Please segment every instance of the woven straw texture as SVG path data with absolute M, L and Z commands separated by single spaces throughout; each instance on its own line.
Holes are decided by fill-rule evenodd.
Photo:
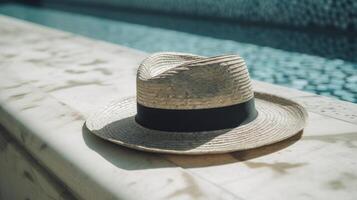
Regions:
M 136 123 L 134 117 L 136 113 L 136 101 L 135 97 L 119 101 L 115 101 L 98 112 L 93 114 L 87 119 L 86 124 L 87 128 L 94 134 L 104 139 L 127 147 L 146 151 L 179 154 L 212 154 L 223 153 L 254 148 L 278 142 L 294 135 L 300 132 L 304 128 L 307 116 L 305 109 L 297 103 L 287 99 L 267 94 L 259 93 L 255 93 L 256 105 L 258 112 L 258 117 L 250 123 L 236 128 L 213 131 L 197 132 L 171 132 L 159 131 L 148 129 Z
M 156 53 L 145 59 L 139 67 L 137 75 L 137 102 L 148 107 L 167 109 L 192 109 L 211 108 L 228 106 L 248 101 L 253 97 L 253 93 L 248 71 L 245 63 L 243 59 L 237 55 L 228 55 L 212 57 L 207 58 L 194 55 L 177 53 Z
M 118 144 L 132 148 L 146 151 L 182 154 L 205 154 L 222 153 L 253 148 L 271 144 L 286 139 L 301 131 L 305 125 L 307 114 L 303 107 L 293 101 L 273 95 L 253 92 L 247 68 L 243 59 L 236 55 L 217 56 L 208 58 L 189 54 L 173 53 L 158 53 L 150 56 L 141 63 L 137 75 L 137 97 L 116 101 L 90 116 L 86 122 L 86 127 L 93 133 L 102 138 Z M 136 123 L 135 119 L 137 102 L 147 107 L 167 109 L 189 109 L 212 108 L 227 106 L 245 102 L 253 98 L 254 96 L 258 117 L 249 123 L 236 128 L 212 131 L 192 132 L 170 132 L 148 129 Z

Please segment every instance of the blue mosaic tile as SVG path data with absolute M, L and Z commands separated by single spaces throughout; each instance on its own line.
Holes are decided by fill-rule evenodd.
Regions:
M 344 100 L 357 103 L 357 63 L 355 54 L 353 54 L 356 48 L 348 46 L 348 38 L 346 43 L 347 47 L 346 50 L 351 49 L 352 54 L 345 57 L 343 56 L 332 57 L 328 56 L 318 56 L 305 53 L 288 51 L 284 49 L 280 49 L 254 44 L 254 40 L 248 43 L 224 38 L 215 37 L 208 35 L 197 34 L 152 26 L 130 23 L 126 21 L 114 20 L 47 9 L 5 4 L 0 6 L 0 13 L 52 27 L 94 38 L 104 40 L 148 52 L 167 51 L 173 51 L 188 52 L 207 56 L 220 54 L 237 53 L 244 57 L 248 65 L 251 76 L 255 79 L 303 90 L 327 96 L 332 96 Z M 322 42 L 318 47 L 329 49 L 327 48 L 338 49 Z M 257 28 L 256 32 L 248 32 L 253 35 L 260 33 Z M 288 42 L 289 39 L 275 40 L 281 42 Z M 244 30 L 239 28 L 236 30 Z M 339 43 L 338 46 L 344 43 Z

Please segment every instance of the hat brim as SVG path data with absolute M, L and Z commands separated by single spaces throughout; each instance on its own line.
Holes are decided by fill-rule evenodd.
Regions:
M 265 93 L 255 92 L 255 99 L 258 115 L 256 119 L 249 123 L 235 128 L 211 131 L 195 132 L 171 132 L 154 130 L 146 128 L 135 122 L 136 106 L 136 98 L 132 97 L 127 99 L 115 101 L 109 105 L 90 116 L 86 121 L 86 126 L 90 132 L 106 140 L 120 145 L 139 150 L 162 153 L 183 154 L 211 154 L 224 153 L 255 148 L 278 142 L 293 136 L 301 131 L 305 126 L 307 116 L 307 112 L 302 106 L 295 102 L 288 99 Z

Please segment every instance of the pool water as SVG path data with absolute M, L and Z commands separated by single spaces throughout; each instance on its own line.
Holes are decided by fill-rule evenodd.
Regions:
M 290 30 L 279 30 L 275 28 L 264 28 L 238 25 L 230 23 L 205 21 L 200 19 L 194 20 L 185 18 L 177 20 L 170 16 L 147 14 L 133 14 L 122 12 L 116 13 L 115 17 L 108 17 L 105 12 L 100 15 L 93 15 L 86 12 L 72 12 L 26 6 L 17 4 L 0 4 L 0 13 L 6 15 L 67 31 L 149 52 L 166 51 L 172 51 L 187 52 L 206 56 L 233 53 L 238 53 L 246 60 L 251 76 L 254 79 L 298 89 L 357 103 L 357 67 L 356 40 L 333 34 L 326 36 L 319 34 L 308 34 Z

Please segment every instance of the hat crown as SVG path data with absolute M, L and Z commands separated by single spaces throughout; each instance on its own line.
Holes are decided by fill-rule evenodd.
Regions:
M 221 107 L 233 105 L 249 101 L 254 96 L 248 71 L 244 60 L 239 55 L 228 55 L 212 57 L 203 57 L 189 54 L 167 53 L 152 54 L 140 64 L 137 75 L 137 102 L 142 105 L 153 108 L 170 109 L 200 109 Z

